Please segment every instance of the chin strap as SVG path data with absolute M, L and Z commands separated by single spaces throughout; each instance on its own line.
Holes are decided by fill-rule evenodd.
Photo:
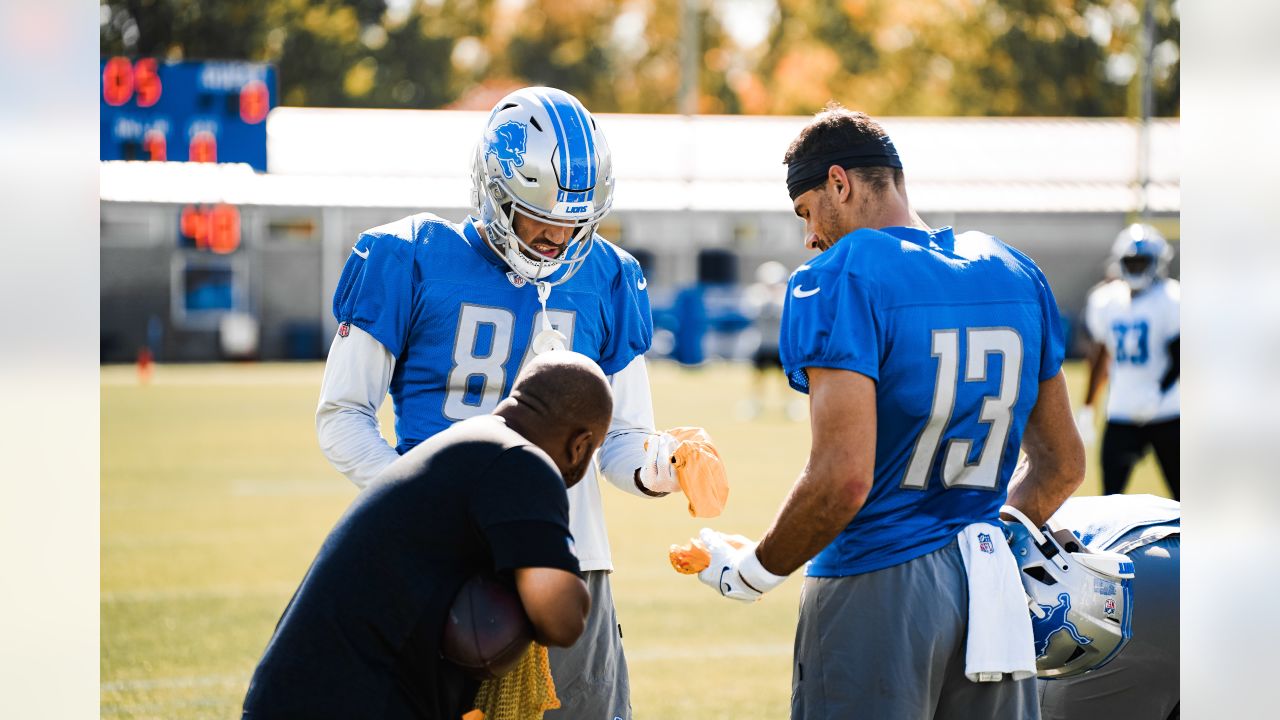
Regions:
M 552 287 L 549 282 L 539 280 L 536 284 L 537 295 L 542 309 L 542 331 L 554 330 L 549 321 L 547 309 L 547 302 Z
M 532 347 L 535 354 L 559 350 L 565 350 L 569 348 L 569 343 L 567 338 L 553 327 L 550 322 L 547 307 L 547 303 L 552 287 L 551 283 L 544 281 L 537 281 L 535 285 L 542 312 L 542 328 L 533 339 Z
M 1002 514 L 1006 514 L 1014 518 L 1024 526 L 1032 536 L 1037 545 L 1043 545 L 1046 541 L 1045 537 L 1039 528 L 1033 524 L 1029 518 L 1020 509 L 1008 504 L 1004 504 L 999 511 Z

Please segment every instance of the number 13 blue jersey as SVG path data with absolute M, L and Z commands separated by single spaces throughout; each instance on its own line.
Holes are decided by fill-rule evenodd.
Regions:
M 1057 306 L 1044 275 L 1029 258 L 989 235 L 972 231 L 956 237 L 950 228 L 931 231 L 892 226 L 881 231 L 862 229 L 850 234 L 794 273 L 790 279 L 780 339 L 780 355 L 792 387 L 808 393 L 807 366 L 855 371 L 876 381 L 877 435 L 873 486 L 862 509 L 840 535 L 810 563 L 808 575 L 822 577 L 854 575 L 900 564 L 945 546 L 969 523 L 995 520 L 1018 456 L 1025 423 L 1037 399 L 1039 383 L 1058 374 L 1063 358 L 1064 340 Z

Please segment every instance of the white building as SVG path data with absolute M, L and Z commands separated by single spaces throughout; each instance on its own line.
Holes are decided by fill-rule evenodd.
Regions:
M 102 163 L 102 360 L 128 360 L 147 339 L 147 326 L 163 328 L 161 359 L 211 359 L 220 356 L 218 329 L 229 309 L 258 321 L 261 357 L 303 357 L 321 354 L 335 325 L 330 312 L 330 297 L 352 242 L 361 230 L 424 209 L 458 220 L 469 212 L 471 154 L 487 113 L 470 112 L 276 108 L 268 119 L 268 173 L 258 175 L 246 166 L 132 162 Z M 943 118 L 888 118 L 883 121 L 902 157 L 912 203 L 929 224 L 988 231 L 1031 255 L 1046 272 L 1066 316 L 1075 317 L 1089 287 L 1101 277 L 1114 235 L 1139 211 L 1137 124 L 1128 120 Z M 716 248 L 734 251 L 744 281 L 758 263 L 774 258 L 794 267 L 808 256 L 785 189 L 784 149 L 809 118 L 781 117 L 610 115 L 597 116 L 612 149 L 617 185 L 614 208 L 601 233 L 643 258 L 656 306 L 676 288 L 696 281 L 698 250 Z M 1158 120 L 1150 128 L 1149 205 L 1155 223 L 1176 241 L 1180 200 L 1178 121 Z M 239 209 L 240 248 L 224 255 L 182 246 L 179 224 L 183 209 L 225 203 Z

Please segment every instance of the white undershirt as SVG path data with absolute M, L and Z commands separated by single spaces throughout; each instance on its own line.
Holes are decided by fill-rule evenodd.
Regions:
M 361 489 L 399 456 L 382 436 L 377 419 L 377 411 L 386 398 L 396 360 L 372 335 L 350 324 L 347 337 L 335 336 L 326 365 L 316 417 L 317 433 L 322 452 L 332 465 Z M 598 477 L 601 473 L 608 482 L 633 495 L 648 497 L 634 484 L 635 473 L 645 462 L 644 442 L 655 433 L 649 381 L 644 356 L 640 356 L 609 378 L 614 396 L 613 418 L 608 433 L 587 476 L 568 491 L 570 506 L 570 526 L 582 570 L 612 570 L 611 555 L 605 526 Z

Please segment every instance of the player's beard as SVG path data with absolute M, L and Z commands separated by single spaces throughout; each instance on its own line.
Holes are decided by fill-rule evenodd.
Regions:
M 826 252 L 844 233 L 838 231 L 839 217 L 835 207 L 825 190 L 817 194 L 812 211 L 815 217 L 814 229 L 817 240 L 817 249 L 819 253 Z

